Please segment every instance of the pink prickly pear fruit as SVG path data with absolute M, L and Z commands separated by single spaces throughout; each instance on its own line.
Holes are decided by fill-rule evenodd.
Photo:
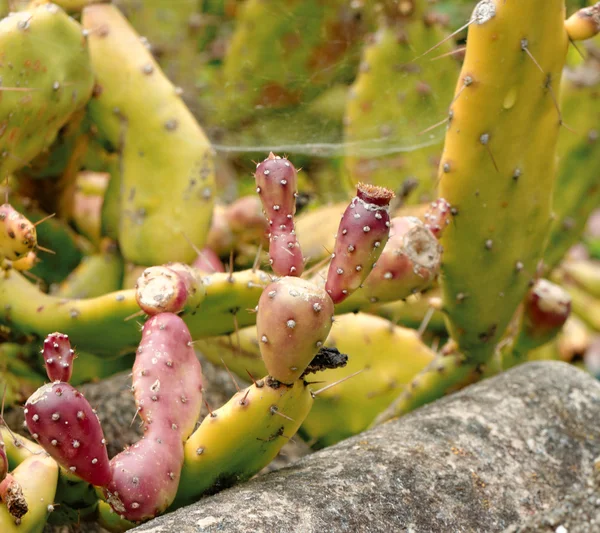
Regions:
M 10 261 L 17 261 L 34 249 L 37 244 L 36 226 L 10 205 L 10 204 L 6 203 L 0 206 L 0 254 Z
M 150 267 L 144 270 L 142 274 L 138 279 L 136 285 L 136 299 L 141 309 L 150 316 L 165 312 L 177 313 L 186 308 L 194 308 L 199 306 L 205 295 L 205 290 L 199 273 L 190 266 L 178 263 L 172 263 L 167 265 Z
M 335 304 L 342 302 L 353 292 L 358 289 L 371 271 L 382 252 L 389 238 L 390 221 L 389 214 L 389 204 L 395 195 L 391 190 L 381 187 L 359 183 L 357 187 L 357 193 L 343 214 L 336 238 L 335 248 L 329 268 L 325 288 Z
M 430 230 L 433 235 L 438 239 L 442 236 L 443 232 L 447 225 L 449 225 L 451 216 L 451 205 L 444 198 L 439 198 L 431 203 L 428 209 L 424 215 L 425 227 Z
M 284 277 L 266 287 L 259 299 L 257 316 L 257 332 L 260 349 L 266 368 L 271 376 L 282 383 L 291 384 L 300 377 L 325 341 L 331 329 L 334 312 L 333 302 L 325 290 L 305 280 L 294 277 Z
M 106 486 L 110 480 L 110 467 L 103 433 L 100 422 L 96 414 L 82 394 L 69 384 L 62 382 L 54 382 L 41 387 L 26 401 L 24 412 L 27 426 L 34 439 L 62 466 L 89 483 L 98 486 Z
M 441 260 L 441 247 L 437 239 L 421 220 L 415 217 L 396 217 L 391 220 L 390 237 L 376 265 L 363 284 L 364 295 L 373 302 L 382 301 L 392 301 L 406 298 L 412 293 L 426 288 L 435 278 L 439 271 Z
M 269 224 L 269 248 L 270 262 L 274 273 L 279 276 L 300 276 L 304 268 L 304 260 L 296 234 L 294 225 L 295 203 L 297 192 L 297 173 L 292 163 L 285 158 L 275 155 L 271 152 L 266 160 L 258 164 L 255 172 L 256 190 L 260 197 L 265 215 Z
M 179 432 L 166 427 L 155 426 L 139 441 L 113 458 L 110 463 L 112 479 L 104 491 L 107 501 L 116 513 L 128 520 L 137 522 L 150 519 L 165 511 L 172 503 L 177 492 L 184 456 L 184 451 Z
M 217 254 L 211 248 L 205 247 L 199 253 L 192 265 L 193 268 L 202 273 L 211 274 L 217 272 L 224 272 L 225 270 L 223 264 Z
M 71 347 L 70 341 L 68 335 L 56 332 L 48 335 L 44 341 L 42 352 L 47 374 L 51 381 L 69 382 L 73 371 L 73 361 L 76 356 L 74 351 Z
M 194 351 L 190 334 L 185 322 L 173 313 L 162 313 L 152 317 L 144 324 L 141 343 L 138 348 L 133 369 L 133 388 L 136 404 L 142 419 L 150 429 L 157 424 L 161 427 L 168 427 L 178 432 L 181 442 L 185 441 L 193 431 L 200 415 L 202 403 L 202 372 L 201 365 Z
M 525 326 L 530 337 L 541 338 L 551 338 L 565 323 L 571 312 L 571 297 L 563 288 L 545 279 L 538 279 L 528 293 L 525 302 L 524 310 Z

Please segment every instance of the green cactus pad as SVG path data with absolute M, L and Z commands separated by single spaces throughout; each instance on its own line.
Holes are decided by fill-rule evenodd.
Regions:
M 18 12 L 0 21 L 0 48 L 3 52 L 0 67 L 2 86 L 0 93 L 0 176 L 3 180 L 10 173 L 26 165 L 38 154 L 53 143 L 60 129 L 74 112 L 84 106 L 91 95 L 93 83 L 88 47 L 80 25 L 55 4 L 45 4 L 27 11 Z
M 482 0 L 475 9 L 468 37 L 466 55 L 451 111 L 439 173 L 439 194 L 448 200 L 456 214 L 441 240 L 444 249 L 441 282 L 450 333 L 469 361 L 485 361 L 493 352 L 536 272 L 551 223 L 552 196 L 556 170 L 555 152 L 562 116 L 557 106 L 561 76 L 569 41 L 564 26 L 564 0 L 533 0 L 526 3 L 497 0 Z

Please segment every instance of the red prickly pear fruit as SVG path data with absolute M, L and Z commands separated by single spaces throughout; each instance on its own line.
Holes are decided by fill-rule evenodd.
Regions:
M 292 163 L 285 158 L 275 155 L 271 152 L 267 159 L 257 165 L 255 173 L 256 190 L 260 197 L 269 225 L 269 248 L 270 262 L 274 273 L 278 276 L 300 276 L 304 268 L 304 260 L 294 228 L 294 215 L 296 210 L 295 199 L 297 195 L 297 173 Z
M 111 461 L 111 481 L 104 491 L 107 501 L 116 513 L 129 521 L 138 522 L 152 518 L 165 511 L 172 503 L 176 495 L 184 458 L 184 448 L 180 440 L 179 432 L 164 428 L 155 427 L 139 441 L 116 456 Z
M 142 419 L 150 429 L 156 424 L 177 430 L 182 444 L 192 432 L 200 415 L 202 403 L 202 372 L 201 365 L 194 351 L 190 334 L 185 322 L 174 313 L 161 313 L 150 318 L 143 326 L 142 339 L 138 348 L 133 369 L 133 389 L 137 407 Z
M 442 235 L 444 230 L 450 222 L 451 212 L 451 205 L 444 198 L 439 198 L 431 203 L 428 210 L 424 215 L 425 227 L 431 231 L 434 236 L 439 240 Z
M 545 279 L 538 279 L 528 293 L 525 302 L 524 310 L 525 314 L 525 326 L 528 331 L 529 336 L 537 338 L 544 338 L 553 336 L 565 323 L 571 312 L 571 297 L 563 288 Z
M 106 486 L 110 481 L 110 467 L 103 433 L 100 422 L 96 414 L 82 394 L 69 384 L 62 382 L 54 382 L 41 387 L 27 400 L 24 411 L 27 427 L 34 438 L 59 464 L 87 482 L 97 486 Z
M 75 353 L 71 346 L 68 335 L 56 332 L 47 336 L 43 344 L 42 352 L 47 374 L 51 381 L 69 382 L 73 371 L 73 361 L 75 357 Z
M 266 287 L 259 299 L 257 316 L 257 332 L 260 349 L 266 368 L 271 376 L 282 383 L 291 384 L 300 377 L 325 341 L 331 329 L 334 312 L 333 302 L 325 290 L 305 280 L 294 277 L 284 277 Z
M 404 299 L 412 293 L 426 288 L 435 278 L 439 271 L 441 260 L 441 246 L 433 234 L 422 221 L 415 217 L 395 217 L 390 222 L 390 237 L 376 265 L 363 284 L 364 295 L 373 302 Z
M 178 263 L 172 263 L 167 265 L 150 267 L 144 270 L 142 274 L 138 279 L 136 285 L 136 299 L 141 309 L 150 316 L 165 312 L 177 313 L 186 308 L 196 308 L 204 298 L 205 292 L 199 273 L 190 266 Z
M 6 203 L 0 206 L 0 254 L 10 261 L 16 261 L 26 255 L 34 249 L 37 244 L 36 226 L 10 205 Z
M 382 252 L 389 238 L 390 221 L 389 214 L 389 204 L 395 195 L 391 190 L 381 187 L 359 183 L 357 187 L 357 193 L 343 214 L 336 238 L 335 248 L 329 268 L 325 288 L 335 304 L 342 302 L 353 292 L 358 289 L 371 271 Z
M 199 251 L 199 254 L 191 266 L 201 273 L 211 274 L 217 272 L 226 272 L 223 264 L 218 256 L 211 248 L 206 247 Z

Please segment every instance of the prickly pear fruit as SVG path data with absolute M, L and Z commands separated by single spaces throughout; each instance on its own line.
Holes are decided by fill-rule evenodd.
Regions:
M 294 227 L 295 199 L 297 192 L 297 172 L 291 162 L 286 159 L 275 155 L 271 152 L 267 159 L 257 165 L 255 173 L 256 190 L 260 197 L 266 217 L 269 223 L 269 247 L 270 263 L 275 274 L 279 276 L 300 276 L 304 268 L 304 262 L 303 257 Z
M 420 220 L 413 217 L 397 217 L 392 219 L 390 232 L 392 236 L 380 257 L 374 269 L 364 283 L 365 294 L 380 301 L 387 298 L 387 294 L 406 292 L 394 286 L 412 287 L 411 292 L 424 288 L 433 281 L 438 272 L 441 258 L 441 247 L 433 235 Z
M 110 480 L 110 469 L 104 436 L 98 417 L 82 394 L 69 384 L 62 382 L 54 382 L 42 386 L 26 402 L 24 412 L 27 426 L 34 439 L 62 466 L 93 485 L 106 486 Z
M 600 32 L 600 2 L 592 6 L 583 8 L 582 8 L 569 17 L 565 22 L 565 27 L 570 39 L 574 41 L 581 41 L 593 38 L 595 36 Z
M 371 271 L 382 252 L 388 240 L 390 227 L 389 204 L 394 196 L 393 191 L 382 187 L 359 183 L 357 187 L 357 193 L 344 213 L 337 233 L 335 249 L 329 268 L 325 288 L 335 304 L 340 303 L 359 287 Z
M 450 224 L 451 210 L 451 206 L 444 198 L 439 198 L 431 203 L 428 209 L 423 216 L 426 228 L 438 239 L 442 236 L 444 229 Z
M 202 402 L 202 368 L 192 346 L 189 330 L 181 318 L 171 313 L 162 313 L 152 317 L 144 324 L 141 343 L 138 348 L 133 369 L 133 387 L 136 404 L 142 418 L 149 429 L 155 424 L 177 430 L 182 442 L 190 435 L 200 414 Z
M 362 308 L 369 304 L 402 300 L 413 294 L 423 290 L 430 286 L 435 279 L 439 271 L 441 260 L 441 247 L 433 234 L 422 221 L 414 217 L 396 217 L 391 220 L 390 237 L 374 268 L 363 283 L 362 287 L 336 307 L 336 313 L 342 313 Z
M 112 479 L 105 491 L 108 502 L 117 513 L 128 520 L 139 521 L 151 518 L 167 509 L 176 496 L 184 455 L 184 442 L 192 432 L 200 415 L 202 400 L 202 375 L 200 363 L 192 347 L 190 334 L 183 320 L 173 313 L 161 313 L 152 317 L 145 323 L 133 370 L 133 389 L 138 411 L 144 423 L 145 436 L 141 440 L 112 459 L 111 464 Z
M 0 254 L 10 261 L 17 261 L 25 256 L 34 249 L 37 243 L 36 227 L 20 213 L 15 210 L 10 204 L 6 203 L 0 206 Z
M 56 332 L 48 335 L 44 341 L 42 352 L 47 374 L 51 381 L 57 381 L 66 383 L 69 382 L 73 371 L 73 360 L 75 357 L 75 353 L 71 346 L 68 335 Z
M 198 271 L 187 265 L 173 263 L 165 266 L 157 266 L 146 268 L 136 283 L 136 298 L 139 305 L 146 314 L 153 315 L 164 312 L 178 313 L 184 309 L 193 310 L 199 306 L 205 295 L 205 290 Z
M 536 346 L 529 346 L 528 350 L 543 344 L 555 336 L 565 323 L 571 312 L 571 297 L 565 289 L 545 279 L 538 279 L 528 293 L 525 300 L 522 332 L 520 336 L 525 335 L 530 341 L 526 343 L 529 345 L 535 342 Z
M 280 382 L 290 384 L 299 378 L 325 341 L 331 328 L 334 314 L 334 304 L 326 291 L 305 280 L 293 277 L 285 277 L 270 284 L 263 292 L 259 300 L 257 316 L 257 332 L 262 356 L 269 374 Z

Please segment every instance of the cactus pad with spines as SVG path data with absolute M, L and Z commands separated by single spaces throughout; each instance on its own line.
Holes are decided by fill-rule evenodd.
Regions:
M 87 482 L 99 486 L 105 486 L 110 481 L 110 470 L 105 438 L 98 417 L 82 394 L 69 384 L 62 382 L 55 382 L 44 385 L 29 398 L 25 405 L 25 419 L 30 433 L 59 464 Z
M 390 230 L 389 202 L 394 198 L 394 191 L 381 187 L 358 183 L 356 194 L 344 212 L 337 233 L 335 246 L 328 272 L 325 287 L 327 292 L 335 304 L 339 304 L 360 287 L 375 265 L 388 241 Z
M 260 350 L 267 369 L 272 377 L 284 383 L 291 384 L 299 378 L 325 341 L 332 326 L 334 310 L 334 304 L 325 290 L 307 281 L 294 277 L 283 277 L 266 287 L 259 301 L 256 321 Z
M 436 169 L 443 138 L 441 128 L 432 128 L 441 119 L 452 99 L 452 87 L 459 70 L 458 62 L 450 53 L 452 49 L 451 41 L 446 41 L 429 56 L 418 57 L 447 37 L 447 32 L 432 13 L 437 8 L 424 0 L 412 0 L 407 2 L 364 3 L 376 5 L 386 4 L 384 13 L 380 15 L 379 27 L 363 49 L 362 60 L 355 79 L 349 90 L 344 119 L 344 134 L 348 147 L 344 161 L 349 177 L 353 183 L 364 181 L 398 190 L 405 180 L 414 180 L 418 186 L 408 197 L 410 203 L 435 199 Z M 443 56 L 433 61 L 433 56 Z
M 469 29 L 465 59 L 450 112 L 450 118 L 439 173 L 439 193 L 451 204 L 456 215 L 440 240 L 444 250 L 441 281 L 449 331 L 469 361 L 485 361 L 492 353 L 524 295 L 541 258 L 551 221 L 552 196 L 556 172 L 555 149 L 563 118 L 557 105 L 562 71 L 568 46 L 568 38 L 564 26 L 564 0 L 534 0 L 526 2 L 505 2 L 501 0 L 482 0 L 476 7 Z
M 93 83 L 88 47 L 80 25 L 55 4 L 49 3 L 28 10 L 18 12 L 0 21 L 0 48 L 4 51 L 0 68 L 3 89 L 0 101 L 0 122 L 2 133 L 0 140 L 0 178 L 5 179 L 7 175 L 26 165 L 40 152 L 51 145 L 60 130 L 67 122 L 73 113 L 84 106 L 91 95 Z
M 227 404 L 205 417 L 200 426 L 187 441 L 185 447 L 185 458 L 178 495 L 173 506 L 177 507 L 190 503 L 203 494 L 211 493 L 248 479 L 258 472 L 273 459 L 284 444 L 294 435 L 312 407 L 313 400 L 309 389 L 303 381 L 299 380 L 290 385 L 285 385 L 267 377 L 235 394 Z
M 195 253 L 189 241 L 200 247 L 204 246 L 209 228 L 214 196 L 214 171 L 213 150 L 205 134 L 178 94 L 176 88 L 165 76 L 140 38 L 115 6 L 98 4 L 86 7 L 82 14 L 82 24 L 89 32 L 90 51 L 98 88 L 90 104 L 90 113 L 100 131 L 121 154 L 121 185 L 119 243 L 125 259 L 137 264 L 151 266 L 173 261 L 192 263 Z

